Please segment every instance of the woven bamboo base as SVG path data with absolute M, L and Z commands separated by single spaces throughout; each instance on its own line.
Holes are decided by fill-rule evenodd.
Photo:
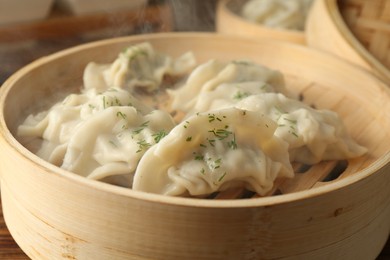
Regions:
M 347 25 L 356 38 L 364 45 L 369 52 L 388 68 L 390 68 L 390 1 L 386 0 L 372 0 L 368 1 L 360 0 L 341 0 L 338 2 L 340 11 Z

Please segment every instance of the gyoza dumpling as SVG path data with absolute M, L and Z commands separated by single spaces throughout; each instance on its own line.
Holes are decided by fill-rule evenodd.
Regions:
M 257 84 L 258 88 L 249 87 L 243 90 L 248 94 L 261 93 L 265 91 L 280 92 L 285 93 L 284 80 L 283 75 L 279 72 L 251 62 L 245 61 L 234 61 L 226 63 L 216 60 L 210 60 L 194 69 L 183 86 L 175 90 L 167 90 L 172 100 L 172 108 L 191 114 L 198 112 L 198 107 L 202 112 L 211 109 L 205 103 L 213 102 L 209 96 L 206 102 L 202 99 L 214 93 L 220 94 L 224 91 L 220 88 L 236 86 L 236 89 L 225 91 L 232 92 L 229 98 L 232 102 L 240 85 L 249 84 Z
M 202 112 L 224 108 L 231 107 L 241 100 L 249 96 L 259 94 L 259 93 L 274 92 L 274 88 L 269 84 L 265 82 L 261 81 L 246 81 L 248 82 L 236 83 L 223 83 L 219 85 L 214 89 L 210 91 L 203 91 L 199 93 L 196 103 L 193 109 L 189 114 L 193 114 L 198 112 Z
M 30 115 L 18 129 L 18 136 L 25 138 L 34 138 L 42 140 L 41 147 L 35 152 L 38 156 L 56 165 L 80 175 L 99 180 L 111 176 L 110 181 L 123 186 L 130 186 L 132 181 L 132 175 L 140 158 L 147 149 L 161 139 L 175 125 L 169 113 L 158 111 L 154 111 L 133 97 L 129 92 L 122 89 L 110 89 L 102 93 L 90 90 L 80 94 L 73 94 L 55 105 L 50 110 L 34 115 Z M 126 175 L 118 182 L 112 176 Z
M 18 128 L 18 135 L 25 137 L 37 137 L 53 144 L 53 148 L 61 144 L 68 142 L 71 137 L 82 122 L 91 118 L 94 114 L 98 113 L 111 106 L 127 106 L 134 107 L 139 113 L 144 114 L 150 113 L 152 109 L 133 97 L 129 92 L 121 89 L 112 88 L 101 93 L 96 92 L 92 89 L 79 94 L 72 94 L 68 96 L 62 101 L 55 104 L 49 110 L 41 112 L 35 115 L 31 114 L 26 119 Z M 51 150 L 40 149 L 44 151 L 38 151 L 39 156 L 53 163 L 57 164 L 58 159 L 51 158 Z
M 241 11 L 241 15 L 245 18 L 253 22 L 259 23 L 269 27 L 276 28 L 290 29 L 299 30 L 303 30 L 305 23 L 311 4 L 312 0 L 251 0 L 245 3 Z
M 149 92 L 157 90 L 162 82 L 165 75 L 176 76 L 180 76 L 186 73 L 195 66 L 196 61 L 193 53 L 189 52 L 184 54 L 175 60 L 164 54 L 156 52 L 150 43 L 143 43 L 131 46 L 119 54 L 117 59 L 111 64 L 97 64 L 92 62 L 87 65 L 84 74 L 84 85 L 86 89 L 93 88 L 103 90 L 112 87 L 125 88 L 131 91 L 136 87 L 140 87 Z
M 274 134 L 289 143 L 290 160 L 308 164 L 313 164 L 323 160 L 338 160 L 347 159 L 360 156 L 367 152 L 365 148 L 359 145 L 349 136 L 345 127 L 341 119 L 338 114 L 329 110 L 317 110 L 297 100 L 288 98 L 279 93 L 266 93 L 248 97 L 236 104 L 236 107 L 252 111 L 256 111 L 260 114 L 264 114 L 273 119 L 278 126 Z
M 68 170 L 91 179 L 101 180 L 109 176 L 118 175 L 127 175 L 132 176 L 142 155 L 153 145 L 166 135 L 174 125 L 173 121 L 169 114 L 162 111 L 156 110 L 144 116 L 139 113 L 132 107 L 122 107 L 114 106 L 94 115 L 77 128 L 68 143 L 65 155 L 61 167 Z
M 134 176 L 133 189 L 147 192 L 177 196 L 189 194 L 194 195 L 203 195 L 236 187 L 245 187 L 262 195 L 266 194 L 273 186 L 275 179 L 281 177 L 292 177 L 293 173 L 288 156 L 287 143 L 274 136 L 274 132 L 277 126 L 272 120 L 258 113 L 234 108 L 228 108 L 194 115 L 175 127 L 163 140 L 149 149 L 140 161 Z

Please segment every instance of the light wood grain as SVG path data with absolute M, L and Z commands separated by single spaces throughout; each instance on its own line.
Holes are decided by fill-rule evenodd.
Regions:
M 366 6 L 360 14 L 354 13 L 357 10 L 346 3 L 354 4 L 354 0 L 345 0 L 341 1 L 333 0 L 319 0 L 315 2 L 308 18 L 306 29 L 306 38 L 308 46 L 330 52 L 359 65 L 368 70 L 383 80 L 390 85 L 390 70 L 388 66 L 389 54 L 389 44 L 390 38 L 388 21 L 386 21 L 389 13 L 388 1 L 375 0 L 371 1 L 356 1 L 355 8 L 357 4 Z M 387 2 L 387 5 L 383 5 L 377 6 L 378 4 Z M 364 17 L 370 17 L 369 21 Z M 384 18 L 380 15 L 384 13 Z M 379 8 L 381 12 L 378 12 Z
M 390 166 L 389 139 L 390 119 L 387 113 L 390 109 L 390 94 L 383 82 L 359 68 L 334 57 L 302 46 L 287 43 L 212 34 L 152 34 L 108 40 L 81 46 L 42 58 L 13 75 L 0 90 L 1 117 L 0 122 L 1 193 L 5 219 L 12 235 L 28 256 L 34 259 L 83 258 L 106 259 L 120 258 L 207 259 L 233 258 L 239 259 L 373 259 L 379 254 L 386 242 L 390 229 Z M 305 181 L 304 187 L 298 182 L 300 188 L 289 193 L 276 196 L 238 200 L 212 200 L 166 197 L 138 192 L 89 180 L 60 169 L 40 159 L 25 149 L 14 137 L 16 127 L 27 114 L 43 105 L 42 101 L 52 99 L 62 93 L 74 91 L 80 84 L 83 69 L 89 61 L 109 62 L 126 46 L 145 41 L 151 42 L 156 49 L 174 56 L 192 49 L 200 63 L 214 57 L 223 60 L 247 58 L 281 71 L 286 75 L 286 83 L 292 91 L 303 94 L 305 101 L 318 107 L 334 109 L 340 113 L 353 137 L 360 143 L 368 147 L 369 153 L 356 161 L 348 161 L 348 167 L 353 167 L 348 176 L 317 186 Z M 312 174 L 317 178 L 314 184 L 323 177 Z
M 16 243 L 13 239 L 7 228 L 4 220 L 2 211 L 1 200 L 0 201 L 0 259 L 7 259 L 14 260 L 18 259 L 23 260 L 29 259 Z

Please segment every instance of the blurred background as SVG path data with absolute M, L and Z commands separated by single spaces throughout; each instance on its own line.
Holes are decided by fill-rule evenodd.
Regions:
M 20 68 L 38 58 L 69 47 L 92 41 L 115 37 L 158 32 L 183 31 L 213 31 L 216 4 L 216 0 L 92 0 L 0 0 L 0 85 L 11 75 Z

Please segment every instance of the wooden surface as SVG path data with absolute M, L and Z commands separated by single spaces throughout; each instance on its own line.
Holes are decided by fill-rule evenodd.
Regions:
M 2 207 L 0 210 L 0 259 L 29 259 L 18 246 L 13 239 L 8 230 L 5 223 L 3 216 Z M 1 201 L 0 204 L 1 206 Z
M 389 85 L 390 85 L 390 70 L 380 61 L 387 60 L 387 57 L 379 59 L 374 56 L 378 56 L 378 51 L 384 56 L 383 52 L 387 52 L 388 46 L 389 36 L 388 32 L 380 33 L 381 37 L 380 43 L 384 46 L 385 51 L 381 51 L 382 47 L 376 41 L 375 54 L 371 51 L 371 47 L 367 49 L 368 44 L 363 42 L 362 37 L 357 33 L 355 28 L 351 29 L 353 18 L 349 12 L 356 12 L 356 6 L 353 0 L 346 0 L 342 1 L 334 0 L 319 0 L 314 2 L 306 26 L 306 41 L 308 46 L 335 54 L 345 59 L 357 64 L 370 71 Z M 379 0 L 369 1 L 370 4 L 379 3 Z M 370 23 L 376 25 L 384 23 L 378 21 L 377 23 Z M 388 23 L 383 28 L 388 31 Z M 363 3 L 368 1 L 359 1 Z M 358 33 L 364 33 L 362 31 Z
M 7 259 L 11 260 L 22 259 L 29 259 L 18 246 L 13 239 L 8 230 L 5 223 L 3 218 L 2 207 L 0 207 L 0 255 L 0 259 Z M 380 260 L 386 260 L 390 259 L 390 240 L 388 240 L 387 243 L 381 253 L 377 259 Z M 0 206 L 1 206 L 1 200 L 0 202 Z

